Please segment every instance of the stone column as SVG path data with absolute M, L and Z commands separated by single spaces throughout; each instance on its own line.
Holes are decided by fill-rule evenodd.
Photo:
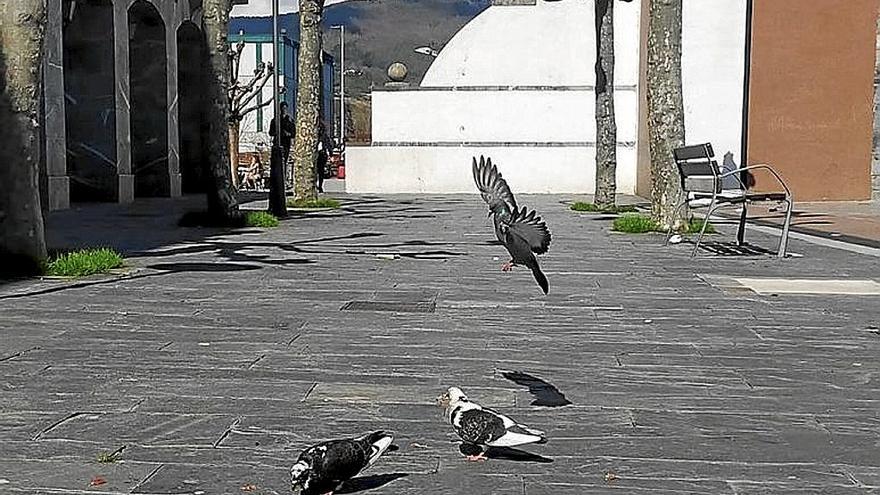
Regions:
M 128 9 L 131 3 L 127 1 L 113 2 L 114 14 L 115 72 L 116 146 L 116 154 L 118 177 L 117 201 L 121 203 L 131 203 L 134 199 L 134 177 L 131 166 L 130 92 L 129 30 Z
M 62 5 L 61 0 L 47 0 L 47 21 L 44 43 L 43 92 L 45 107 L 45 156 L 48 185 L 48 206 L 50 210 L 61 210 L 69 208 L 70 199 L 66 160 L 64 67 L 63 66 L 63 48 Z
M 167 136 L 168 142 L 167 146 L 168 152 L 168 171 L 170 183 L 170 197 L 178 197 L 182 196 L 181 185 L 179 146 L 179 104 L 178 81 L 178 61 L 177 28 L 176 15 L 166 16 L 166 42 L 167 80 L 168 121 Z

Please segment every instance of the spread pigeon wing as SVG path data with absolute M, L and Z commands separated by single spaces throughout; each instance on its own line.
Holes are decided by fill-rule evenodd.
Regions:
M 514 213 L 517 209 L 515 198 L 507 183 L 497 169 L 495 165 L 491 163 L 491 158 L 487 159 L 481 156 L 479 163 L 473 157 L 472 169 L 475 182 L 480 193 L 485 202 L 488 204 L 491 211 L 496 212 L 500 209 L 509 215 Z
M 506 223 L 511 233 L 519 237 L 527 242 L 531 251 L 537 254 L 543 254 L 547 252 L 552 239 L 551 235 L 547 226 L 540 216 L 534 211 L 529 211 L 525 206 L 523 208 L 516 210 L 512 218 Z

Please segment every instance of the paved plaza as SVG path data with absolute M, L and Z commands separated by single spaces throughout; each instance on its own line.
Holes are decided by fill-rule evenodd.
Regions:
M 518 203 L 538 209 L 553 233 L 553 243 L 541 262 L 551 284 L 545 297 L 525 268 L 500 272 L 507 253 L 496 243 L 483 202 L 476 196 L 341 196 L 342 210 L 291 214 L 278 229 L 227 231 L 173 228 L 178 217 L 193 201 L 146 200 L 131 206 L 103 205 L 52 214 L 48 235 L 55 246 L 108 244 L 127 252 L 128 275 L 73 283 L 51 280 L 0 285 L 0 494 L 288 494 L 288 469 L 304 447 L 319 441 L 383 428 L 394 433 L 397 448 L 340 493 L 433 495 L 438 494 L 570 495 L 593 494 L 880 494 L 880 295 L 871 294 L 872 280 L 880 280 L 880 257 L 792 239 L 790 249 L 798 256 L 783 260 L 768 256 L 690 256 L 690 243 L 662 247 L 662 236 L 612 234 L 609 216 L 569 212 L 563 196 L 518 196 Z M 550 443 L 497 454 L 486 463 L 465 463 L 434 399 L 454 384 L 475 400 L 547 432 Z M 748 233 L 755 245 L 773 248 L 777 239 L 763 230 Z M 864 281 L 854 293 L 841 283 L 803 283 L 797 279 Z M 731 241 L 731 226 L 721 226 L 715 241 Z M 100 455 L 115 452 L 117 462 L 99 462 Z M 752 290 L 748 287 L 789 287 L 793 290 Z M 505 377 L 520 371 L 518 383 Z

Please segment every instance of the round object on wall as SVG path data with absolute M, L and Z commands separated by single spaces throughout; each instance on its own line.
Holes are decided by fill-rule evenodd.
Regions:
M 403 82 L 408 74 L 408 69 L 404 64 L 399 62 L 395 62 L 389 66 L 387 73 L 389 78 L 390 79 L 395 82 Z

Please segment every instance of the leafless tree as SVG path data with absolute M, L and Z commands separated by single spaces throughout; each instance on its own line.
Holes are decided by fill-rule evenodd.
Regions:
M 241 56 L 245 46 L 245 42 L 242 38 L 236 45 L 234 50 L 229 51 L 230 83 L 227 96 L 229 105 L 228 129 L 230 168 L 233 184 L 238 187 L 239 140 L 241 123 L 245 116 L 273 102 L 273 97 L 269 97 L 265 101 L 261 101 L 258 97 L 272 77 L 274 69 L 271 63 L 261 63 L 255 68 L 252 78 L 243 85 L 239 79 Z
M 682 0 L 650 0 L 647 85 L 652 191 L 652 215 L 662 229 L 679 228 L 684 224 L 686 212 L 681 210 L 675 216 L 675 208 L 682 196 L 679 175 L 673 159 L 673 150 L 683 145 L 685 138 L 681 64 L 682 46 Z
M 207 140 L 209 160 L 209 176 L 212 183 L 208 185 L 208 209 L 211 217 L 218 221 L 232 220 L 240 217 L 236 191 L 231 172 L 229 150 L 229 114 L 228 91 L 232 83 L 231 77 L 228 34 L 229 24 L 229 16 L 232 6 L 231 0 L 203 0 L 203 25 L 207 43 L 207 61 L 206 88 L 207 94 L 205 108 L 209 129 Z
M 39 180 L 40 157 L 38 124 L 39 114 L 41 51 L 45 21 L 45 3 L 39 0 L 3 0 L 0 4 L 0 130 L 0 182 L 3 190 L 0 194 L 0 275 L 36 274 L 40 272 L 47 257 L 43 216 L 40 199 Z
M 321 104 L 322 44 L 321 29 L 324 0 L 299 0 L 300 24 L 300 47 L 298 64 L 299 72 L 297 95 L 296 133 L 293 153 L 295 172 L 294 196 L 297 201 L 313 200 L 317 198 L 315 167 L 317 161 L 319 136 L 318 131 Z

